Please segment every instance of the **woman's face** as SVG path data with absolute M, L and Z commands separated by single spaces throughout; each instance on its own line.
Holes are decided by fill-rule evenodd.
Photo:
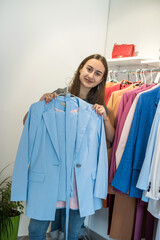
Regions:
M 89 60 L 88 60 L 80 71 L 80 75 L 79 77 L 81 84 L 81 85 L 89 90 L 94 87 L 98 85 L 103 79 L 104 74 L 105 70 L 105 68 L 103 64 L 100 60 L 95 59 L 91 59 Z

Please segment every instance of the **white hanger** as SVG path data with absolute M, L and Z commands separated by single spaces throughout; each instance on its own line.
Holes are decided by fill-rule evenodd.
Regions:
M 146 79 L 145 73 L 143 73 L 147 70 L 146 69 L 142 69 L 142 71 L 144 82 L 145 84 L 147 82 Z
M 66 77 L 65 80 L 65 84 L 67 88 L 66 94 L 67 93 L 68 93 L 69 84 L 71 80 L 71 78 L 70 77 Z
M 69 93 L 68 88 L 69 90 L 69 84 L 71 80 L 71 78 L 70 77 L 66 77 L 65 79 L 66 91 L 66 92 L 58 94 L 60 96 L 67 96 L 65 95 Z M 69 96 L 74 97 L 76 96 L 72 94 Z
M 151 72 L 151 83 L 155 82 L 153 80 L 153 76 L 152 72 L 154 68 L 152 68 L 150 74 Z
M 111 73 L 113 73 L 113 71 L 111 69 L 108 74 L 108 81 L 110 82 L 112 78 L 111 77 Z
M 136 72 L 135 76 L 136 74 L 136 82 L 138 82 L 139 81 L 138 72 L 142 71 L 139 69 L 137 69 Z
M 144 82 L 142 70 L 143 72 L 143 69 L 140 69 L 140 74 L 141 82 Z

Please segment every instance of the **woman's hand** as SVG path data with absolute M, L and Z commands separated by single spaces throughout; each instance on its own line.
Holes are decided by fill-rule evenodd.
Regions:
M 114 138 L 115 132 L 115 130 L 110 121 L 109 118 L 106 113 L 106 110 L 103 105 L 95 104 L 94 103 L 93 109 L 95 109 L 95 111 L 99 116 L 103 116 L 105 130 L 107 142 L 108 140 L 111 144 L 112 143 Z
M 106 120 L 107 117 L 106 110 L 103 105 L 95 104 L 93 105 L 93 109 L 95 109 L 95 111 L 99 116 L 103 116 L 103 120 Z
M 57 97 L 57 93 L 55 92 L 53 93 L 47 93 L 43 95 L 40 99 L 40 101 L 45 100 L 46 104 L 47 103 L 51 102 L 53 98 L 56 99 Z
M 46 104 L 47 103 L 51 102 L 53 98 L 56 99 L 57 97 L 57 93 L 55 92 L 53 93 L 47 93 L 43 95 L 40 99 L 40 101 L 45 100 Z M 23 126 L 25 123 L 26 119 L 28 115 L 28 112 L 27 112 L 24 117 L 23 120 Z

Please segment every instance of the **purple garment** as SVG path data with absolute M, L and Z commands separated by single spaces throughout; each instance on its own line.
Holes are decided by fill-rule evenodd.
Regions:
M 153 239 L 154 223 L 155 218 L 147 211 L 147 207 L 148 203 L 144 202 L 139 199 L 138 200 L 137 207 L 136 218 L 134 232 L 134 240 L 140 240 L 145 237 L 145 240 L 151 240 Z M 143 230 L 143 226 L 145 226 L 145 235 L 146 236 L 142 236 L 144 235 Z M 144 223 L 144 218 L 146 218 L 146 219 Z M 145 222 L 145 225 L 144 224 Z
M 118 145 L 123 128 L 125 121 L 131 106 L 137 94 L 144 91 L 149 89 L 153 87 L 154 85 L 147 86 L 147 84 L 144 84 L 140 87 L 135 89 L 124 93 L 120 102 L 117 113 L 115 122 L 116 126 L 116 130 L 114 140 L 112 147 L 112 150 L 110 155 L 109 178 L 109 183 L 111 183 L 114 177 L 116 170 L 116 160 L 115 155 Z
M 155 218 L 149 213 L 151 212 L 147 212 L 147 216 L 146 229 L 145 236 L 145 240 L 152 240 L 153 239 L 154 225 Z
M 144 211 L 148 210 L 145 208 L 144 207 L 148 204 L 143 202 L 139 199 L 138 200 L 137 207 L 136 218 L 134 232 L 134 240 L 141 240 L 142 236 L 142 229 L 143 225 Z

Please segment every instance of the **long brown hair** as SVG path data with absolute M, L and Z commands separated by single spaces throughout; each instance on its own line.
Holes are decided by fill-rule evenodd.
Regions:
M 102 56 L 98 54 L 94 54 L 87 57 L 82 61 L 77 69 L 73 78 L 71 82 L 71 85 L 69 89 L 71 94 L 73 94 L 78 97 L 79 97 L 80 89 L 80 81 L 79 79 L 80 71 L 88 60 L 92 59 L 96 59 L 100 61 L 101 61 L 105 68 L 105 71 L 103 76 L 103 80 L 96 86 L 92 88 L 89 92 L 87 96 L 87 99 L 89 103 L 93 104 L 98 103 L 96 104 L 104 105 L 105 101 L 105 85 L 108 73 L 108 67 L 106 59 Z

